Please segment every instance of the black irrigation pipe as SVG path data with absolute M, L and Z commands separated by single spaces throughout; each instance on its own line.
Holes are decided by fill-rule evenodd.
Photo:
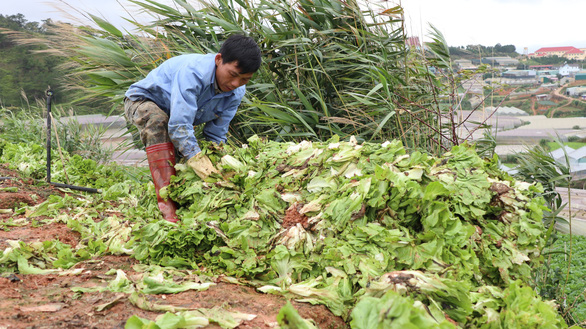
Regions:
M 63 188 L 69 188 L 83 191 L 97 193 L 101 193 L 101 191 L 97 189 L 85 187 L 75 186 L 71 185 L 52 182 L 48 184 L 58 187 Z M 0 181 L 16 179 L 20 179 L 19 178 L 13 177 L 0 177 Z M 46 182 L 43 180 L 34 179 L 34 181 L 41 182 Z
M 62 188 L 69 188 L 71 189 L 83 191 L 95 193 L 100 193 L 102 192 L 98 189 L 85 187 L 77 186 L 66 184 L 59 183 L 53 182 L 49 182 L 51 185 Z
M 95 193 L 100 193 L 100 190 L 93 188 L 77 186 L 66 184 L 51 182 L 51 99 L 53 95 L 52 91 L 49 86 L 46 92 L 47 116 L 47 175 L 46 182 L 57 187 L 66 188 L 83 191 Z

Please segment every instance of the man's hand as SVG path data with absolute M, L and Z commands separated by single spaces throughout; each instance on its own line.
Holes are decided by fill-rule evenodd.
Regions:
M 188 160 L 187 163 L 203 181 L 211 174 L 214 173 L 219 173 L 217 169 L 213 165 L 211 161 L 203 152 L 200 152 Z

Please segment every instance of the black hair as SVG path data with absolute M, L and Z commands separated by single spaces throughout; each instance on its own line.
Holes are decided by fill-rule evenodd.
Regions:
M 219 52 L 222 57 L 222 63 L 229 63 L 235 61 L 239 62 L 237 66 L 241 71 L 240 74 L 250 73 L 250 72 L 254 73 L 258 70 L 261 64 L 261 52 L 259 47 L 253 38 L 238 34 L 234 34 L 224 41 Z

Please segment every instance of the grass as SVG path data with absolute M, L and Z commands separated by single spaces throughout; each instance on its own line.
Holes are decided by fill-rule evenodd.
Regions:
M 554 117 L 558 118 L 577 117 L 584 117 L 585 113 L 585 109 L 579 108 L 572 106 L 564 106 L 564 107 L 557 109 L 554 115 Z
M 501 107 L 507 106 L 508 107 L 515 107 L 524 111 L 532 115 L 533 114 L 531 110 L 531 102 L 527 99 L 522 99 L 516 98 L 516 99 L 509 101 L 504 101 Z
M 105 148 L 102 143 L 101 138 L 105 132 L 106 128 L 89 126 L 84 128 L 73 115 L 73 113 L 69 113 L 61 108 L 55 107 L 52 113 L 53 122 L 51 128 L 51 146 L 53 150 L 60 149 L 70 154 L 78 154 L 85 158 L 104 163 L 110 161 L 112 156 L 113 150 Z M 43 145 L 47 145 L 47 136 L 46 115 L 42 104 L 37 104 L 15 111 L 11 111 L 0 107 L 0 138 L 15 144 L 21 143 Z M 66 116 L 71 118 L 65 122 L 58 122 L 59 119 Z
M 571 236 L 572 240 L 570 261 L 570 235 L 557 233 L 554 242 L 544 251 L 545 259 L 544 269 L 538 272 L 538 277 L 545 279 L 545 283 L 539 287 L 541 295 L 546 298 L 557 298 L 562 308 L 560 312 L 566 319 L 568 323 L 574 323 L 583 326 L 586 324 L 586 281 L 583 280 L 586 275 L 586 237 L 577 235 Z
M 574 149 L 578 149 L 584 146 L 586 146 L 586 143 L 584 142 L 565 142 L 564 145 L 570 147 Z M 556 142 L 548 142 L 547 144 L 551 152 L 562 147 Z
M 534 269 L 535 275 L 535 289 L 544 299 L 555 300 L 560 307 L 559 312 L 569 324 L 586 324 L 586 302 L 584 292 L 585 286 L 583 278 L 586 271 L 584 265 L 586 258 L 586 237 L 582 236 L 564 234 L 557 232 L 547 236 L 548 243 L 542 254 L 545 258 L 544 265 Z M 543 196 L 550 211 L 544 211 L 544 224 L 548 227 L 553 227 L 551 222 L 563 219 L 557 215 L 563 208 L 561 195 L 556 191 L 556 187 L 568 186 L 574 183 L 569 171 L 569 166 L 556 162 L 549 154 L 550 150 L 541 146 L 537 146 L 527 152 L 518 155 L 519 166 L 517 166 L 518 172 L 515 177 L 523 181 L 538 183 L 542 185 L 544 189 Z M 572 142 L 563 144 L 574 147 L 580 146 L 585 143 Z

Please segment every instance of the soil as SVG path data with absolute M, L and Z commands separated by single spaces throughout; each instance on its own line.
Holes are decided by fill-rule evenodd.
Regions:
M 309 224 L 308 221 L 308 217 L 304 215 L 299 213 L 299 211 L 302 207 L 302 204 L 295 203 L 289 207 L 286 211 L 285 216 L 281 225 L 283 229 L 287 229 L 299 223 L 303 228 L 307 228 Z
M 82 274 L 61 276 L 56 274 L 38 275 L 25 275 L 17 273 L 0 273 L 0 328 L 124 328 L 127 320 L 134 315 L 153 320 L 164 312 L 146 311 L 135 306 L 128 300 L 128 294 L 108 292 L 78 293 L 73 291 L 71 287 L 87 287 L 106 286 L 113 276 L 105 274 L 111 269 L 123 269 L 129 278 L 136 274 L 132 267 L 139 262 L 132 257 L 107 255 L 77 263 L 72 269 L 83 269 Z M 0 230 L 0 251 L 8 247 L 7 240 L 20 240 L 25 242 L 42 241 L 57 239 L 74 247 L 78 244 L 80 235 L 61 223 L 42 224 L 38 217 L 33 220 L 13 211 L 26 205 L 40 204 L 53 194 L 63 195 L 65 192 L 54 187 L 37 181 L 21 179 L 16 172 L 7 169 L 6 165 L 0 164 L 0 210 L 0 223 L 14 223 L 15 226 L 3 225 L 4 230 Z M 217 284 L 204 291 L 188 291 L 175 294 L 147 295 L 148 301 L 160 304 L 165 304 L 190 308 L 212 308 L 219 305 L 225 309 L 256 315 L 253 320 L 243 322 L 238 328 L 246 329 L 259 328 L 273 328 L 277 325 L 276 318 L 280 309 L 288 300 L 281 296 L 261 293 L 251 287 L 223 282 L 220 278 Z M 349 328 L 341 318 L 334 315 L 324 306 L 291 301 L 301 316 L 307 319 L 313 319 L 319 328 Z M 221 328 L 211 324 L 205 328 Z M 102 309 L 108 303 L 109 307 Z

